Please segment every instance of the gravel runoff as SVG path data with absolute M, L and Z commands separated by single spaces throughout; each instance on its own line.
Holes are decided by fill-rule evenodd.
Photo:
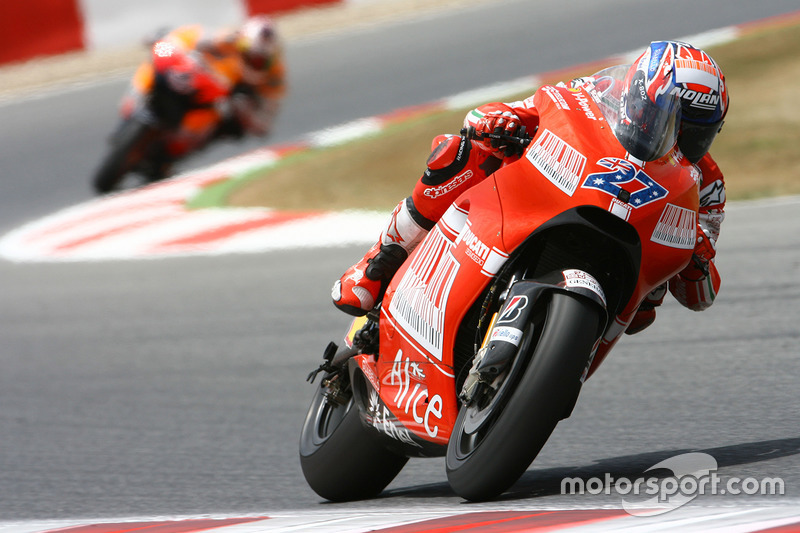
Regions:
M 36 59 L 26 62 L 0 66 L 0 100 L 21 96 L 55 85 L 89 82 L 101 77 L 123 76 L 130 73 L 134 67 L 146 58 L 147 52 L 144 46 L 130 46 L 124 48 L 76 52 Z M 459 8 L 499 1 L 495 0 L 350 0 L 347 4 L 305 9 L 275 17 L 283 40 L 289 42 L 327 35 L 348 29 L 371 26 Z

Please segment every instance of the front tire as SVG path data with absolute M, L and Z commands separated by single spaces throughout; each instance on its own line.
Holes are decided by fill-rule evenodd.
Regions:
M 111 141 L 111 147 L 95 173 L 92 182 L 96 194 L 106 194 L 116 189 L 124 179 L 125 175 L 133 169 L 141 160 L 147 147 L 152 140 L 154 132 L 152 127 L 137 120 L 127 119 L 122 125 Z
M 554 292 L 547 306 L 545 317 L 528 325 L 510 375 L 490 400 L 461 406 L 447 449 L 446 462 L 448 480 L 455 493 L 470 501 L 482 501 L 496 497 L 518 480 L 541 450 L 560 419 L 568 415 L 580 389 L 580 379 L 590 357 L 603 312 L 593 303 L 584 298 L 567 293 Z M 518 364 L 527 365 L 515 374 L 513 367 Z
M 339 502 L 358 500 L 377 496 L 396 476 L 409 458 L 391 452 L 382 446 L 364 427 L 351 392 L 345 404 L 338 403 L 326 397 L 325 378 L 321 384 L 317 387 L 303 426 L 300 441 L 300 459 L 303 473 L 310 487 L 320 496 L 330 501 Z

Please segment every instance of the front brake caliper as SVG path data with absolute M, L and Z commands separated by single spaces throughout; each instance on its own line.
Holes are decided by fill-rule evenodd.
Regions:
M 480 383 L 487 383 L 486 379 L 477 369 L 486 353 L 486 348 L 482 347 L 476 354 L 469 372 L 463 384 L 459 397 L 463 403 L 468 405 L 471 404 L 479 389 Z
M 350 399 L 350 395 L 345 393 L 346 386 L 341 378 L 341 373 L 338 372 L 323 379 L 322 384 L 326 389 L 323 394 L 328 401 L 341 405 L 346 405 Z

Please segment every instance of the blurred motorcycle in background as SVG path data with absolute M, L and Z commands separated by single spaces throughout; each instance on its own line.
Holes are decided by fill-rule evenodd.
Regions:
M 227 99 L 230 89 L 227 80 L 217 74 L 199 57 L 185 51 L 166 41 L 158 41 L 153 46 L 150 61 L 140 65 L 132 80 L 133 90 L 125 95 L 120 108 L 121 122 L 110 138 L 110 147 L 93 178 L 94 190 L 100 194 L 111 192 L 121 184 L 128 173 L 138 173 L 148 182 L 160 180 L 167 176 L 174 161 L 203 148 L 209 143 L 222 117 L 221 107 Z
M 248 19 L 241 27 L 219 32 L 211 32 L 199 26 L 184 26 L 169 32 L 162 32 L 151 40 L 150 56 L 135 72 L 130 87 L 120 106 L 121 122 L 110 138 L 110 147 L 93 176 L 93 187 L 98 194 L 105 194 L 119 188 L 129 172 L 141 175 L 145 184 L 168 177 L 174 163 L 201 150 L 218 139 L 240 139 L 245 133 L 263 136 L 268 134 L 285 90 L 285 71 L 281 49 L 272 20 L 263 14 Z

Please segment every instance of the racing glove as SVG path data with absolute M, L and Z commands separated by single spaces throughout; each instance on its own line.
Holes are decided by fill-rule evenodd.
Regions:
M 696 239 L 692 259 L 688 266 L 678 274 L 686 280 L 695 281 L 706 278 L 709 274 L 710 265 L 716 255 L 716 248 L 714 240 L 708 231 L 698 224 L 696 231 Z
M 713 261 L 716 255 L 716 248 L 714 240 L 708 231 L 698 224 L 694 251 L 690 263 L 678 274 L 669 281 L 669 290 L 673 295 L 683 306 L 695 311 L 703 311 L 712 305 L 721 284 L 721 278 Z
M 470 112 L 465 119 L 464 127 L 474 127 L 476 138 L 479 147 L 492 153 L 495 157 L 502 158 L 512 155 L 514 147 L 508 146 L 498 139 L 480 138 L 488 134 L 499 134 L 513 136 L 517 134 L 521 124 L 520 118 L 507 105 L 496 103 L 482 105 Z

